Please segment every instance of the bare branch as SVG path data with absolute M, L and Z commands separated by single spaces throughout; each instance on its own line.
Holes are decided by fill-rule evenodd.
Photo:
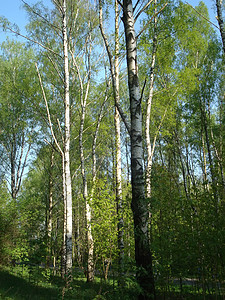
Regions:
M 127 130 L 130 136 L 131 128 L 130 130 L 130 125 L 127 120 L 127 118 L 121 107 L 116 98 L 115 93 L 116 88 L 115 81 L 115 72 L 113 62 L 113 58 L 109 43 L 106 35 L 103 28 L 102 15 L 102 11 L 101 2 L 100 0 L 99 7 L 99 25 L 102 37 L 103 37 L 104 42 L 108 56 L 110 65 L 110 69 L 112 78 L 113 88 L 114 95 L 115 105 L 117 108 L 124 123 Z
M 51 27 L 52 27 L 58 30 L 61 30 L 61 28 L 49 22 L 51 21 L 48 20 L 36 11 L 32 8 L 34 7 L 31 7 L 28 3 L 23 0 L 22 1 L 25 5 L 26 6 L 32 11 L 32 13 L 36 15 L 40 18 Z
M 23 175 L 26 164 L 28 157 L 31 147 L 31 145 L 30 143 L 24 160 L 21 172 L 19 177 L 19 181 L 17 187 L 17 193 L 19 190 L 21 185 L 22 179 L 22 175 Z
M 163 124 L 163 122 L 165 118 L 169 107 L 173 99 L 172 97 L 174 97 L 177 92 L 177 89 L 172 95 L 172 96 L 167 105 L 164 111 L 164 113 L 160 121 L 160 124 L 159 124 L 156 132 L 154 138 L 152 147 L 152 151 L 151 156 L 153 156 L 156 143 L 157 137 Z
M 62 131 L 61 125 L 58 118 L 57 117 L 57 121 L 59 129 L 61 134 L 61 138 L 64 144 L 64 137 Z
M 220 30 L 220 28 L 216 25 L 203 15 L 190 4 L 189 3 L 185 1 L 185 3 L 189 5 L 195 12 L 208 22 L 210 23 L 218 29 Z
M 54 144 L 50 142 L 46 139 L 43 140 L 48 144 L 57 152 L 59 152 L 57 148 L 55 148 Z
M 123 8 L 123 4 L 119 1 L 121 0 L 117 0 L 118 4 Z
M 58 75 L 62 82 L 64 82 L 64 79 L 60 73 L 60 72 L 56 64 L 48 54 L 47 55 L 48 59 L 49 59 L 53 66 Z
M 20 153 L 19 162 L 17 168 L 17 174 L 15 179 L 15 183 L 16 193 L 17 193 L 19 189 L 19 185 L 20 171 L 22 163 L 23 155 L 24 147 L 25 143 L 25 139 L 24 132 L 22 136 L 21 149 Z
M 141 0 L 138 0 L 135 5 L 133 9 L 133 13 L 135 11 L 140 1 Z
M 146 77 L 144 83 L 141 93 L 140 103 L 142 100 L 144 91 L 146 84 Z
M 53 0 L 53 2 L 61 13 L 62 13 L 62 2 L 61 4 L 59 0 Z
M 163 9 L 169 4 L 167 3 L 153 16 L 152 17 L 142 29 L 137 35 L 136 38 L 137 40 L 138 38 L 145 30 L 155 17 L 162 11 L 163 11 Z
M 150 0 L 137 14 L 135 17 L 135 21 L 134 19 L 135 23 L 136 21 L 143 11 L 151 4 L 153 0 Z
M 62 58 L 62 56 L 46 46 L 45 46 L 41 43 L 26 36 L 22 34 L 17 31 L 13 30 L 13 29 L 8 27 L 7 29 L 13 33 L 15 33 L 15 34 L 20 36 L 40 46 L 45 49 L 58 56 L 61 58 Z
M 37 70 L 39 80 L 42 92 L 46 107 L 49 123 L 50 128 L 52 136 L 62 156 L 62 158 L 64 154 L 55 136 L 52 125 L 51 118 L 49 110 L 47 101 L 45 93 L 42 82 L 41 78 L 37 64 L 36 62 L 35 65 L 35 66 Z

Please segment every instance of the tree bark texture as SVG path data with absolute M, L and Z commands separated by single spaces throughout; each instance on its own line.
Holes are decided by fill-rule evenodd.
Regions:
M 62 29 L 63 37 L 64 66 L 64 97 L 65 119 L 65 125 L 64 148 L 64 167 L 65 177 L 66 209 L 66 252 L 66 273 L 67 277 L 73 275 L 71 274 L 72 268 L 72 190 L 71 185 L 70 162 L 70 105 L 69 82 L 69 69 L 68 46 L 67 27 L 66 4 L 66 0 L 64 0 L 62 7 L 62 17 L 63 25 Z
M 147 200 L 145 196 L 145 187 L 143 165 L 142 125 L 141 97 L 138 74 L 136 37 L 134 27 L 134 21 L 132 1 L 130 0 L 123 0 L 123 21 L 125 30 L 126 44 L 127 67 L 128 71 L 128 82 L 130 103 L 131 125 L 131 171 L 132 193 L 132 207 L 134 222 L 135 252 L 135 257 L 137 268 L 137 279 L 142 289 L 139 299 L 153 299 L 155 296 L 154 280 L 152 266 L 152 258 L 149 241 L 148 230 L 148 217 L 149 217 Z
M 156 56 L 157 42 L 157 35 L 156 30 L 157 18 L 155 15 L 154 20 L 154 33 L 153 40 L 152 59 L 151 63 L 150 82 L 149 95 L 147 103 L 146 115 L 145 130 L 146 139 L 147 157 L 146 179 L 146 194 L 147 198 L 151 198 L 151 183 L 152 163 L 154 151 L 154 147 L 153 149 L 151 145 L 150 130 L 150 125 L 151 109 L 153 97 L 154 83 L 154 72 Z M 154 3 L 157 4 L 157 1 L 155 0 Z M 157 14 L 157 12 L 155 9 L 155 14 Z
M 118 263 L 120 278 L 122 279 L 124 271 L 124 242 L 123 237 L 124 233 L 123 210 L 122 187 L 121 158 L 121 138 L 120 117 L 119 112 L 117 107 L 115 106 L 114 120 L 115 124 L 115 137 L 116 159 L 116 201 L 117 205 L 118 227 L 118 238 L 119 260 L 119 265 Z M 119 95 L 119 13 L 118 4 L 117 0 L 115 0 L 115 55 L 114 66 L 115 76 L 114 91 L 115 103 L 119 101 L 120 96 Z
M 53 224 L 52 220 L 53 212 L 52 213 L 53 207 L 53 177 L 54 159 L 54 150 L 52 147 L 51 151 L 50 160 L 49 180 L 49 195 L 47 207 L 47 225 L 46 227 L 47 231 L 47 235 L 48 241 L 47 239 L 48 247 L 48 256 L 46 260 L 48 265 L 49 265 L 51 261 L 52 247 L 52 240 L 51 242 L 52 236 L 52 232 Z
M 91 39 L 89 36 L 89 45 L 87 45 L 88 50 L 87 57 L 88 61 L 87 82 L 85 92 L 84 90 L 84 86 L 80 72 L 80 69 L 75 60 L 75 58 L 73 62 L 76 68 L 78 74 L 80 86 L 80 90 L 81 112 L 81 116 L 79 136 L 80 159 L 81 163 L 81 172 L 83 183 L 83 196 L 85 203 L 86 222 L 87 232 L 87 282 L 92 282 L 94 279 L 94 242 L 92 232 L 92 211 L 91 207 L 92 197 L 88 197 L 88 185 L 86 173 L 85 161 L 83 141 L 84 124 L 86 115 L 86 108 L 89 91 L 91 75 L 91 64 L 90 60 L 91 50 Z
M 119 262 L 118 266 L 120 277 L 122 277 L 124 270 L 124 248 L 123 233 L 124 235 L 123 226 L 122 187 L 121 161 L 121 140 L 120 133 L 121 135 L 120 124 L 120 115 L 128 131 L 130 134 L 130 126 L 129 126 L 125 116 L 120 107 L 119 82 L 119 20 L 119 13 L 118 4 L 117 0 L 115 0 L 115 57 L 113 62 L 113 57 L 106 35 L 103 30 L 102 11 L 102 1 L 99 1 L 99 16 L 100 28 L 103 39 L 106 47 L 110 65 L 111 77 L 112 77 L 113 93 L 115 105 L 114 122 L 115 126 L 115 130 L 116 168 L 116 201 L 117 205 L 118 225 L 118 240 L 119 258 Z
M 222 39 L 223 49 L 224 55 L 225 53 L 225 34 L 224 23 L 222 13 L 222 0 L 216 0 L 217 16 L 217 18 L 220 30 L 221 37 Z

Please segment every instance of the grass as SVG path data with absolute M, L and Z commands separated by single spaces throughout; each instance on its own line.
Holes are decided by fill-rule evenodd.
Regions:
M 4 270 L 0 270 L 0 299 L 8 299 L 6 300 L 12 299 L 21 300 L 36 299 L 40 300 L 45 299 L 58 299 L 57 296 L 57 289 L 53 287 L 50 287 L 38 286 L 29 282 L 25 279 L 12 274 Z
M 18 266 L 13 268 L 4 268 L 0 269 L 0 300 L 57 300 L 55 299 L 71 300 L 75 299 L 80 300 L 133 300 L 137 299 L 138 291 L 138 287 L 133 277 L 126 278 L 126 284 L 124 288 L 119 288 L 116 281 L 112 279 L 105 281 L 101 277 L 96 277 L 95 282 L 87 284 L 83 273 L 78 272 L 74 273 L 73 281 L 70 289 L 66 289 L 64 281 L 58 276 L 51 276 L 50 271 L 43 268 L 35 267 Z M 157 300 L 223 300 L 224 298 L 218 295 L 203 295 L 199 293 L 193 293 L 193 291 L 186 286 L 182 295 L 178 287 L 174 288 L 174 287 L 169 291 L 163 291 L 158 288 L 157 295 Z
M 106 299 L 113 300 L 132 300 L 136 299 L 137 293 L 135 283 L 131 281 L 127 283 L 127 287 L 123 289 L 118 288 L 117 284 L 112 280 L 105 281 L 97 276 L 96 280 L 92 283 L 86 283 L 85 277 L 80 273 L 74 274 L 74 278 L 70 289 L 66 289 L 64 281 L 58 276 L 52 276 L 49 274 L 45 275 L 45 269 L 33 268 L 28 269 L 27 267 L 16 267 L 12 269 L 0 269 L 0 299 L 11 300 L 52 300 L 61 299 L 70 300 L 74 299 L 81 300 L 102 300 Z

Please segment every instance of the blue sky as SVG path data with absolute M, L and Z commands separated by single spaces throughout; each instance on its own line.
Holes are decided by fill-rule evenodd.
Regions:
M 25 33 L 25 26 L 28 22 L 28 18 L 26 13 L 23 7 L 23 2 L 20 0 L 0 0 L 2 2 L 0 8 L 0 16 L 3 16 L 7 18 L 10 22 L 14 24 L 14 23 L 18 25 L 21 31 L 21 33 Z M 9 33 L 7 34 L 3 33 L 0 29 L 0 42 L 1 42 L 5 39 L 7 35 L 11 37 L 13 37 L 13 35 Z M 24 0 L 29 4 L 34 4 L 38 2 L 38 0 Z M 49 5 L 51 2 L 51 0 L 43 0 L 44 5 Z
M 0 16 L 3 16 L 7 18 L 11 23 L 15 23 L 20 27 L 21 31 L 21 32 L 25 33 L 25 26 L 28 21 L 28 19 L 24 10 L 22 7 L 23 4 L 21 0 L 1 0 L 0 12 Z M 215 12 L 215 0 L 206 0 L 204 1 L 207 6 L 209 10 L 210 16 L 210 20 L 217 25 L 217 22 L 215 18 L 216 13 Z M 197 0 L 188 0 L 187 2 L 193 6 L 194 6 L 198 5 L 199 1 Z M 6 34 L 4 34 L 0 29 L 0 42 L 1 42 L 6 38 Z M 27 3 L 32 4 L 36 3 L 38 1 L 36 0 L 26 0 Z M 51 2 L 51 0 L 43 0 L 43 1 L 45 5 L 49 5 Z

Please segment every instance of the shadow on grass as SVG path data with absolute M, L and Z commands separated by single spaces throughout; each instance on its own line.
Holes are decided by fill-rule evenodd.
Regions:
M 44 300 L 44 299 L 48 300 L 59 299 L 58 296 L 58 292 L 59 292 L 56 287 L 44 287 L 36 285 L 33 284 L 20 277 L 11 274 L 6 271 L 2 270 L 0 270 L 0 299 L 5 299 L 26 300 L 37 299 Z
M 43 282 L 43 280 L 35 284 L 30 282 L 24 278 L 15 275 L 5 270 L 0 270 L 0 299 L 9 300 L 49 300 L 62 299 L 62 294 L 64 300 L 71 300 L 75 299 L 80 300 L 117 300 L 134 300 L 138 298 L 135 290 L 135 286 L 130 285 L 123 289 L 119 287 L 111 282 L 106 282 L 97 278 L 95 282 L 91 283 L 87 283 L 84 277 L 80 274 L 74 274 L 74 278 L 70 289 L 64 289 L 64 283 L 60 277 L 54 276 L 50 277 L 49 281 Z
M 75 275 L 72 284 L 71 289 L 66 291 L 65 296 L 65 300 L 69 299 L 90 300 L 137 300 L 137 293 L 136 286 L 131 284 L 128 286 L 122 288 L 118 286 L 116 282 L 113 283 L 111 280 L 106 281 L 102 279 L 102 280 L 98 277 L 96 277 L 94 282 L 90 283 L 91 282 L 87 283 L 85 278 L 81 276 L 81 277 Z

